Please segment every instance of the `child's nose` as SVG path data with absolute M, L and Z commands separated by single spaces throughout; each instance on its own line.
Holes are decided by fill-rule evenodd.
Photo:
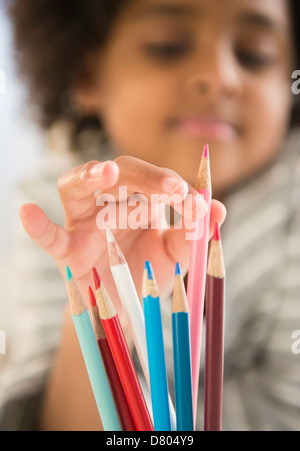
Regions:
M 205 45 L 205 48 L 199 50 L 193 59 L 193 63 L 186 79 L 186 88 L 191 96 L 203 96 L 220 98 L 220 96 L 229 97 L 240 95 L 242 88 L 241 74 L 234 55 L 229 45 L 223 42 Z

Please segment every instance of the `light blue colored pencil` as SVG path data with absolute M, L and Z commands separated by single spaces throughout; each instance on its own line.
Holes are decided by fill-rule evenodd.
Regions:
M 150 380 L 150 385 L 153 413 L 154 427 L 155 431 L 171 431 L 171 427 L 168 390 L 167 376 L 164 347 L 162 323 L 160 305 L 160 299 L 157 285 L 153 273 L 150 262 L 146 262 L 145 266 L 142 291 L 144 311 L 146 335 Z
M 71 308 L 72 317 L 79 342 L 91 384 L 96 402 L 103 427 L 105 431 L 122 431 L 122 428 L 117 410 L 114 401 L 109 382 L 99 349 L 92 324 L 87 307 L 80 293 L 69 267 L 67 267 L 66 272 Z
M 175 394 L 175 399 L 177 426 L 177 431 L 193 431 L 193 409 L 192 386 L 191 360 L 190 339 L 189 316 L 188 306 L 184 284 L 179 263 L 177 263 L 176 268 L 173 296 L 172 319 L 173 347 L 174 374 Z

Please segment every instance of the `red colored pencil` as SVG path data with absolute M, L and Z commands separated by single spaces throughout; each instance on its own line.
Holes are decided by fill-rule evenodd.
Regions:
M 222 426 L 223 383 L 224 340 L 224 313 L 225 307 L 224 303 L 225 297 L 225 271 L 223 253 L 220 232 L 218 224 L 216 224 L 214 233 L 210 247 L 207 273 L 206 294 L 206 340 L 205 363 L 205 392 L 204 431 L 222 431 Z
M 96 292 L 96 297 L 101 320 L 118 372 L 133 419 L 137 431 L 154 431 L 153 425 L 136 372 L 123 332 L 118 315 L 110 298 L 95 268 L 93 269 Z
M 115 402 L 119 415 L 123 430 L 126 431 L 136 431 L 135 427 L 125 394 L 121 383 L 115 363 L 113 359 L 107 338 L 101 322 L 95 296 L 91 287 L 89 287 L 89 294 L 91 309 L 91 317 L 98 345 L 106 371 L 111 387 Z

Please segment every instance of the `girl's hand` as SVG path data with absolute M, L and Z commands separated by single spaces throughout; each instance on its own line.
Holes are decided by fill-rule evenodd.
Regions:
M 128 198 L 135 193 L 141 194 L 148 199 L 149 210 L 151 194 L 177 194 L 181 200 L 178 207 L 189 193 L 196 202 L 193 203 L 193 210 L 183 214 L 190 215 L 197 209 L 197 214 L 204 216 L 206 209 L 206 205 L 201 196 L 178 175 L 170 170 L 160 168 L 141 160 L 127 156 L 120 156 L 115 161 L 99 162 L 93 161 L 73 169 L 61 176 L 58 182 L 58 187 L 66 219 L 64 228 L 53 223 L 38 206 L 33 204 L 24 204 L 20 210 L 20 216 L 25 230 L 37 244 L 53 257 L 65 279 L 65 266 L 69 265 L 83 295 L 87 300 L 88 286 L 93 285 L 92 268 L 96 267 L 112 299 L 118 300 L 117 292 L 110 271 L 108 260 L 105 225 L 101 231 L 97 225 L 97 216 L 102 207 L 97 207 L 95 193 L 113 195 L 118 209 L 118 202 L 124 202 L 124 199 L 119 199 L 119 186 L 126 186 Z M 188 271 L 190 241 L 186 240 L 186 232 L 184 216 L 181 229 L 173 228 L 162 230 L 151 228 L 152 221 L 158 221 L 159 209 L 157 208 L 143 229 L 132 230 L 130 228 L 112 231 L 129 265 L 138 293 L 141 289 L 144 264 L 146 260 L 151 261 L 162 296 L 169 295 L 172 289 L 176 262 L 180 262 L 183 271 Z M 225 207 L 218 201 L 213 200 L 211 205 L 210 232 L 211 236 L 215 222 L 222 224 L 226 215 Z
M 95 192 L 113 195 L 116 203 L 120 200 L 120 208 L 127 199 L 119 199 L 119 186 L 127 186 L 127 197 L 134 193 L 144 194 L 149 201 L 151 194 L 167 194 L 178 193 L 182 200 L 189 192 L 195 200 L 197 195 L 196 191 L 170 170 L 162 169 L 132 157 L 122 156 L 115 160 L 102 163 L 94 161 L 75 168 L 61 176 L 58 182 L 58 187 L 66 218 L 64 228 L 54 224 L 36 204 L 26 204 L 21 207 L 20 214 L 24 228 L 34 241 L 54 258 L 65 280 L 65 266 L 69 265 L 88 306 L 88 287 L 93 285 L 92 267 L 96 267 L 118 311 L 125 335 L 131 344 L 131 339 L 126 330 L 128 326 L 120 308 L 119 300 L 109 266 L 106 236 L 106 230 L 100 230 L 97 225 L 97 216 L 105 207 L 97 207 Z M 69 306 L 67 309 L 63 327 L 61 344 L 58 350 L 54 367 L 45 395 L 40 421 L 40 429 L 45 430 L 98 430 L 102 427 L 74 328 Z M 174 281 L 175 262 L 180 261 L 183 271 L 188 269 L 189 252 L 190 242 L 186 240 L 186 229 L 156 230 L 149 223 L 147 228 L 134 230 L 130 228 L 112 231 L 128 262 L 138 293 L 140 293 L 145 260 L 151 261 L 162 297 L 171 293 Z M 213 200 L 210 219 L 211 231 L 215 222 L 223 223 L 225 216 L 225 208 L 219 203 Z M 160 210 L 156 208 L 151 221 L 157 221 Z M 199 205 L 199 212 L 205 213 L 203 202 Z M 115 205 L 109 204 L 109 208 L 113 209 Z

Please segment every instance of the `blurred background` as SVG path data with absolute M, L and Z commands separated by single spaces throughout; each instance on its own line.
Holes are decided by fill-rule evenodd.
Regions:
M 13 306 L 10 300 L 10 296 L 13 279 L 10 262 L 11 263 L 14 232 L 15 228 L 20 226 L 18 215 L 19 206 L 15 198 L 15 190 L 21 179 L 36 169 L 44 155 L 45 150 L 44 137 L 39 129 L 30 118 L 30 111 L 25 103 L 26 95 L 24 88 L 18 79 L 15 70 L 12 37 L 10 25 L 6 10 L 9 0 L 0 0 L 0 79 L 2 81 L 0 89 L 0 210 L 0 330 L 5 332 L 8 346 L 12 327 Z M 6 356 L 0 355 L 0 367 Z

